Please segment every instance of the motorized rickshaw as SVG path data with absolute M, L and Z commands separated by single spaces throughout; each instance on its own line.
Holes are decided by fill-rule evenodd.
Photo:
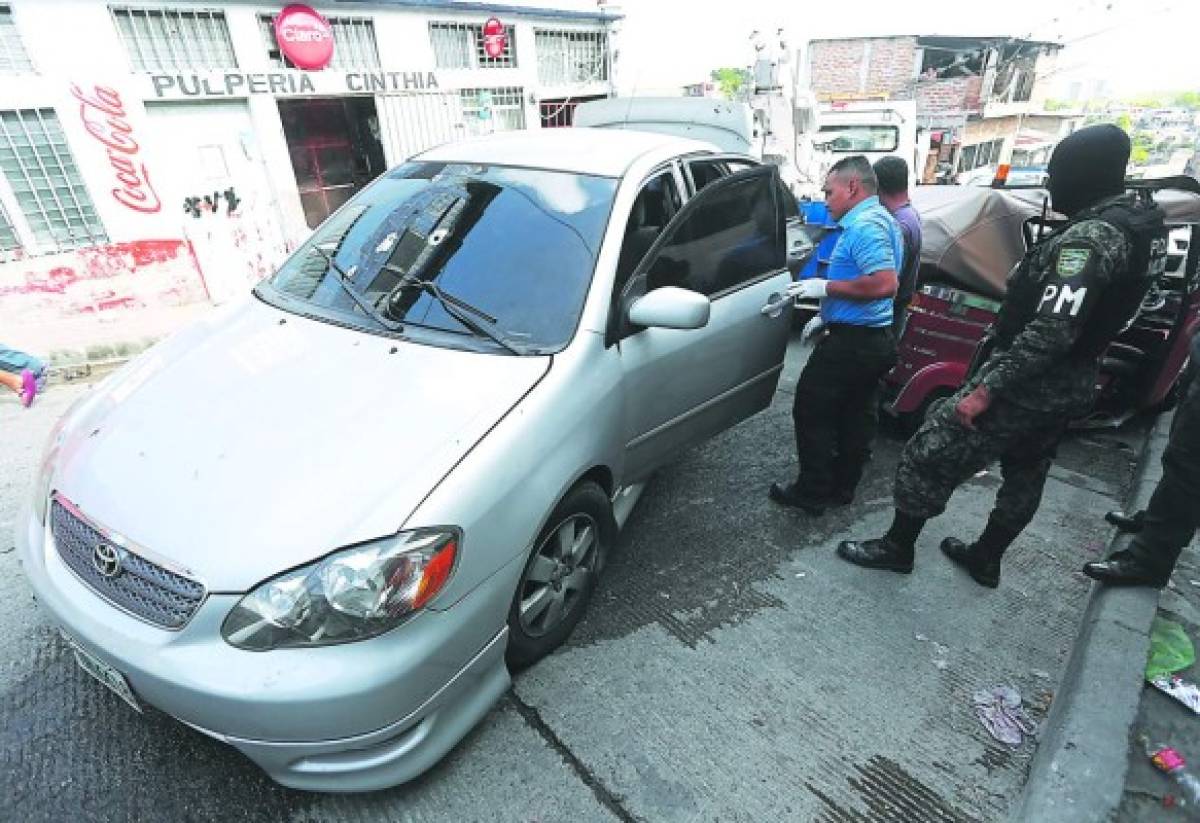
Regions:
M 954 392 L 964 382 L 979 345 L 995 319 L 1004 296 L 1006 276 L 1042 231 L 1050 231 L 1065 219 L 1047 210 L 1047 192 L 1039 188 L 998 189 L 956 186 L 917 187 L 911 200 L 924 221 L 919 290 L 910 304 L 908 322 L 898 346 L 898 364 L 886 377 L 882 409 L 909 430 L 919 423 L 931 403 Z M 1160 180 L 1130 181 L 1129 188 L 1141 197 L 1152 197 L 1165 211 L 1170 232 L 1167 269 L 1148 294 L 1135 321 L 1110 345 L 1101 362 L 1098 400 L 1091 414 L 1072 425 L 1088 428 L 1116 426 L 1142 410 L 1167 407 L 1177 397 L 1191 339 L 1200 326 L 1200 184 L 1194 178 L 1179 177 Z

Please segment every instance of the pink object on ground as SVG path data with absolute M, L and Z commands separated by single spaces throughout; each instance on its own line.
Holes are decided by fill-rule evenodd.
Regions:
M 22 389 L 20 397 L 24 407 L 30 407 L 37 393 L 37 383 L 36 378 L 31 370 L 26 369 L 21 372 L 22 385 Z

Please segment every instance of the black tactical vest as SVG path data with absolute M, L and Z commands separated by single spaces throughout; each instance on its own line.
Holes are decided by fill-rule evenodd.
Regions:
M 1006 297 L 994 329 L 997 347 L 1006 349 L 1035 316 L 1044 292 L 1045 280 L 1052 274 L 1048 262 L 1035 268 L 1034 263 L 1070 226 L 1089 220 L 1101 220 L 1121 230 L 1130 242 L 1131 251 L 1125 263 L 1101 294 L 1071 352 L 1071 359 L 1092 359 L 1100 355 L 1113 339 L 1136 315 L 1149 288 L 1166 269 L 1167 231 L 1163 222 L 1163 213 L 1157 205 L 1116 201 L 1097 211 L 1087 210 L 1056 230 L 1029 250 L 1009 279 Z

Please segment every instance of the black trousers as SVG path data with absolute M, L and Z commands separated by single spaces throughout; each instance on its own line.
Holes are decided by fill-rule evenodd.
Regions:
M 797 491 L 807 497 L 820 498 L 853 493 L 862 475 L 877 428 L 877 408 L 880 380 L 896 364 L 896 346 L 890 328 L 831 324 L 814 350 L 799 379 L 794 399 L 793 412 L 799 467 Z
M 1181 551 L 1192 539 L 1200 523 L 1200 380 L 1193 379 L 1189 394 L 1176 410 L 1168 443 L 1162 458 L 1163 475 L 1147 507 L 1142 531 L 1132 541 L 1129 550 L 1149 566 L 1165 573 L 1172 571 Z

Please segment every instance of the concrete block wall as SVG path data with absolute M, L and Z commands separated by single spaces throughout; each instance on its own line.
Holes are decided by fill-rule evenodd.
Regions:
M 975 112 L 981 110 L 981 91 L 983 78 L 979 76 L 971 77 L 951 78 L 919 81 L 916 86 L 916 97 L 918 104 L 918 111 L 923 114 L 941 112 Z
M 813 90 L 820 99 L 836 96 L 879 95 L 894 99 L 912 99 L 915 82 L 916 37 L 899 37 L 812 41 L 809 50 L 809 69 Z

